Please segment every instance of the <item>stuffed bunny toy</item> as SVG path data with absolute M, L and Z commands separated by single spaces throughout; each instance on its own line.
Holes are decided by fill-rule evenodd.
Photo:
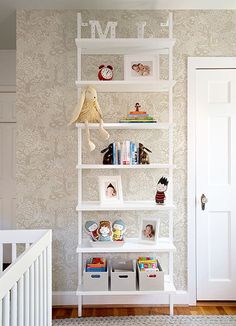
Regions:
M 90 151 L 94 150 L 96 146 L 95 145 L 90 139 L 89 123 L 100 123 L 100 133 L 102 137 L 106 140 L 110 137 L 107 131 L 103 128 L 103 124 L 102 113 L 99 105 L 97 99 L 97 93 L 95 89 L 93 87 L 89 86 L 82 92 L 80 102 L 76 105 L 73 116 L 69 124 L 70 125 L 73 123 L 85 123 L 86 133 L 87 140 Z

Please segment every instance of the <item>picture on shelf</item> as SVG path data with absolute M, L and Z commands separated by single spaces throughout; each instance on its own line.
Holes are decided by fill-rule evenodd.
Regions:
M 100 201 L 101 205 L 108 204 L 113 204 L 117 203 L 118 204 L 123 202 L 122 190 L 121 181 L 121 177 L 119 176 L 100 176 L 99 179 L 99 187 Z
M 156 60 L 155 56 L 147 55 L 125 55 L 124 58 L 124 79 L 127 80 L 139 80 L 143 79 L 148 80 L 152 80 L 157 79 L 157 67 Z
M 140 235 L 140 239 L 142 242 L 155 243 L 157 239 L 159 231 L 159 219 L 155 218 L 151 219 L 152 218 L 143 218 L 141 221 Z

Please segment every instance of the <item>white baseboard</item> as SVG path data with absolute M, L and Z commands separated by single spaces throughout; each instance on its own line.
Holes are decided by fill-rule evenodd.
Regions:
M 169 300 L 168 295 L 162 294 L 164 295 L 151 295 L 136 296 L 127 296 L 129 295 L 121 296 L 103 296 L 101 301 L 101 296 L 83 296 L 83 304 L 88 305 L 97 305 L 102 304 L 100 305 L 108 304 L 113 305 L 117 304 L 138 305 L 149 305 L 168 304 Z M 55 291 L 52 298 L 53 306 L 62 305 L 77 305 L 78 299 L 75 291 Z M 174 304 L 181 305 L 189 305 L 189 297 L 187 291 L 177 291 L 175 295 L 173 296 L 173 300 Z

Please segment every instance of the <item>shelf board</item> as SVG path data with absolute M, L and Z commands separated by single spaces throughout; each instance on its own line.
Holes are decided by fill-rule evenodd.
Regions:
M 129 81 L 125 80 L 117 80 L 105 81 L 93 80 L 87 81 L 83 80 L 81 81 L 76 81 L 76 86 L 79 87 L 84 87 L 91 86 L 95 87 L 98 92 L 136 92 L 134 93 L 141 92 L 159 92 L 168 91 L 174 86 L 176 82 L 172 80 L 136 80 Z
M 78 39 L 78 37 L 75 41 L 78 48 L 82 50 L 82 54 L 130 54 L 139 52 L 146 52 L 148 53 L 153 52 L 157 52 L 157 50 L 169 49 L 173 47 L 175 43 L 175 39 L 165 38 L 120 38 L 108 39 L 110 38 L 102 39 L 82 38 Z
M 107 164 L 109 165 L 99 164 L 81 164 L 76 166 L 77 169 L 171 169 L 175 168 L 175 165 L 171 164 L 166 164 L 152 163 L 150 164 L 146 164 L 128 165 L 113 165 Z
M 104 123 L 103 125 L 105 129 L 153 129 L 169 129 L 174 126 L 174 124 L 166 123 Z M 89 123 L 89 129 L 98 129 L 100 128 L 100 124 L 96 123 Z M 83 123 L 78 123 L 77 122 L 76 127 L 81 129 L 85 129 L 85 124 Z
M 158 205 L 153 201 L 125 201 L 121 204 L 113 204 L 107 205 L 105 206 L 101 205 L 99 201 L 83 201 L 82 204 L 78 205 L 76 209 L 78 211 L 138 211 L 147 210 L 151 211 L 160 210 L 162 211 L 167 210 L 174 209 L 174 205 L 169 204 L 167 203 L 164 205 Z
M 176 293 L 176 289 L 173 283 L 174 282 L 169 281 L 169 277 L 167 277 L 165 276 L 164 286 L 164 290 L 162 291 L 140 291 L 139 292 L 138 287 L 136 291 L 110 291 L 112 290 L 104 291 L 83 291 L 83 285 L 79 286 L 76 292 L 77 295 L 122 295 L 137 295 L 164 294 L 174 294 Z
M 173 244 L 168 238 L 161 239 L 160 238 L 156 244 L 146 243 L 140 243 L 139 239 L 132 238 L 133 239 L 127 239 L 123 246 L 111 247 L 112 246 L 106 247 L 102 247 L 100 246 L 96 247 L 92 247 L 90 243 L 90 240 L 86 239 L 83 239 L 82 245 L 77 247 L 77 253 L 91 253 L 120 252 L 172 252 L 176 251 L 176 247 Z

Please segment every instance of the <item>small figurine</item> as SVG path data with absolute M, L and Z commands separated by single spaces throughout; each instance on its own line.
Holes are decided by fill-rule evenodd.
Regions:
M 126 228 L 125 223 L 120 219 L 115 221 L 114 222 L 112 226 L 113 230 L 113 241 L 124 241 L 124 234 L 126 230 Z
M 98 224 L 94 221 L 87 221 L 85 224 L 85 228 L 88 233 L 91 237 L 93 241 L 97 241 L 99 237 L 98 230 Z
M 158 182 L 157 186 L 157 190 L 155 198 L 156 203 L 159 204 L 164 204 L 165 198 L 166 200 L 165 192 L 167 189 L 169 181 L 165 177 L 161 177 L 159 181 Z
M 113 164 L 113 143 L 112 143 L 108 145 L 108 147 L 102 150 L 101 153 L 105 153 L 103 159 L 103 164 Z
M 70 122 L 69 125 L 80 122 L 81 123 L 85 123 L 86 135 L 86 137 L 89 149 L 92 151 L 95 149 L 95 145 L 90 139 L 89 123 L 99 123 L 100 125 L 100 133 L 102 137 L 106 140 L 110 137 L 109 136 L 108 132 L 104 129 L 103 125 L 103 121 L 102 112 L 98 103 L 97 98 L 97 94 L 96 89 L 92 88 L 94 87 L 89 86 L 83 91 L 81 95 L 80 102 L 76 105 L 73 117 Z
M 135 111 L 136 113 L 140 111 L 139 110 L 141 107 L 141 105 L 137 102 L 135 105 Z
M 100 221 L 100 224 L 98 230 L 99 237 L 98 240 L 101 241 L 112 241 L 112 231 L 111 222 L 109 221 Z
M 113 79 L 113 67 L 110 65 L 104 66 L 106 65 L 100 65 L 99 67 L 98 76 L 99 80 L 104 80 L 102 81 L 111 80 Z
M 148 151 L 150 153 L 152 153 L 152 151 L 145 147 L 144 146 L 142 143 L 139 143 L 139 164 L 150 164 L 149 156 L 147 152 L 146 151 Z

